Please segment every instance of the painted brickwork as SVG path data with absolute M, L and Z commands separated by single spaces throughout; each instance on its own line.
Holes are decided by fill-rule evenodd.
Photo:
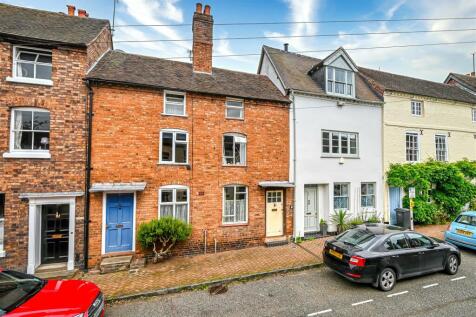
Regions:
M 263 243 L 265 236 L 265 190 L 258 186 L 259 181 L 288 179 L 289 140 L 288 125 L 288 109 L 286 104 L 249 100 L 245 100 L 245 111 L 244 120 L 225 119 L 225 97 L 191 93 L 186 96 L 187 117 L 176 117 L 163 115 L 163 91 L 122 87 L 102 86 L 94 88 L 94 111 L 92 155 L 92 183 L 147 182 L 145 191 L 137 193 L 136 225 L 158 217 L 158 190 L 163 185 L 187 185 L 190 190 L 190 222 L 194 228 L 191 239 L 176 249 L 178 254 L 188 254 L 204 252 L 205 229 L 209 251 L 214 249 L 216 239 L 218 251 Z M 188 132 L 190 140 L 188 158 L 191 167 L 158 164 L 160 129 L 182 129 Z M 248 186 L 248 223 L 244 225 L 222 225 L 222 211 L 223 185 L 239 184 Z M 222 139 L 225 132 L 235 132 L 247 135 L 247 167 L 222 166 Z M 93 193 L 91 199 L 90 249 L 91 265 L 95 265 L 101 256 L 103 213 L 103 193 Z M 291 190 L 287 191 L 285 205 L 285 234 L 292 235 Z
M 101 40 L 100 44 L 92 45 L 88 50 L 82 49 L 53 48 L 52 53 L 53 70 L 52 74 L 53 86 L 46 86 L 7 82 L 5 77 L 12 76 L 12 43 L 0 42 L 0 187 L 0 191 L 6 194 L 5 223 L 5 257 L 0 258 L 0 266 L 22 270 L 26 270 L 28 249 L 28 200 L 19 198 L 19 193 L 84 192 L 84 173 L 86 134 L 85 107 L 87 90 L 82 80 L 93 60 L 112 45 L 103 41 L 109 37 L 107 28 L 97 40 Z M 11 112 L 15 107 L 33 107 L 45 109 L 50 112 L 50 147 L 51 159 L 31 159 L 3 158 L 2 154 L 9 151 L 9 135 Z M 79 264 L 82 260 L 83 224 L 84 201 L 82 197 L 76 199 L 76 216 L 75 253 Z

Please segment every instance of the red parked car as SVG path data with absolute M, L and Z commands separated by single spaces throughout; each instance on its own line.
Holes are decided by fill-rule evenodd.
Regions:
M 94 284 L 90 282 L 77 280 L 43 280 L 31 275 L 9 270 L 2 270 L 0 267 L 0 316 L 11 317 L 38 317 L 42 316 L 63 317 L 100 317 L 104 316 L 104 297 L 99 288 Z

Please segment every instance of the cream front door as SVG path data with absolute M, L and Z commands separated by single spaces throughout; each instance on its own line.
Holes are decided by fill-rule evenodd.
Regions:
M 266 236 L 268 237 L 279 236 L 283 235 L 283 190 L 274 190 L 272 191 L 266 191 Z
M 318 186 L 306 186 L 304 193 L 304 203 L 305 211 L 304 219 L 305 224 L 304 228 L 305 232 L 313 232 L 318 230 L 318 225 L 317 221 L 318 217 Z

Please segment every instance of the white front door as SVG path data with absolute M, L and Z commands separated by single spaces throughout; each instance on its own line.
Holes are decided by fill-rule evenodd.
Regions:
M 283 191 L 281 190 L 266 191 L 266 236 L 268 237 L 279 236 L 283 235 L 283 214 Z
M 305 187 L 304 196 L 304 228 L 305 232 L 318 231 L 318 186 L 311 186 Z

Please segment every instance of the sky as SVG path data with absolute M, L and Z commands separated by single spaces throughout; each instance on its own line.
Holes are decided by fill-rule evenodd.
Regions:
M 472 71 L 472 53 L 476 51 L 476 43 L 418 47 L 361 50 L 357 48 L 414 44 L 476 41 L 476 30 L 449 32 L 384 34 L 345 35 L 351 33 L 410 32 L 418 30 L 476 29 L 476 19 L 461 20 L 445 20 L 332 23 L 304 24 L 300 23 L 255 25 L 215 25 L 214 30 L 214 55 L 213 66 L 256 73 L 262 45 L 282 48 L 284 43 L 289 43 L 289 50 L 322 59 L 340 46 L 346 48 L 357 65 L 435 81 L 443 81 L 449 72 L 468 73 Z M 287 22 L 353 20 L 465 17 L 476 17 L 476 0 L 268 0 L 209 0 L 202 3 L 210 5 L 215 24 L 242 22 Z M 192 38 L 191 25 L 150 27 L 140 26 L 120 26 L 134 24 L 191 24 L 196 0 L 116 0 L 114 47 L 128 52 L 165 58 L 180 57 L 176 60 L 187 61 L 192 41 L 162 41 L 167 40 L 187 40 Z M 8 0 L 3 2 L 16 5 L 66 13 L 66 3 L 88 11 L 91 17 L 108 19 L 112 21 L 114 0 L 41 0 Z M 234 40 L 226 38 L 235 37 L 274 37 L 333 34 L 332 36 Z M 219 57 L 219 55 L 250 54 L 258 54 L 257 56 L 246 56 Z M 130 41 L 163 40 L 151 42 L 119 42 Z

